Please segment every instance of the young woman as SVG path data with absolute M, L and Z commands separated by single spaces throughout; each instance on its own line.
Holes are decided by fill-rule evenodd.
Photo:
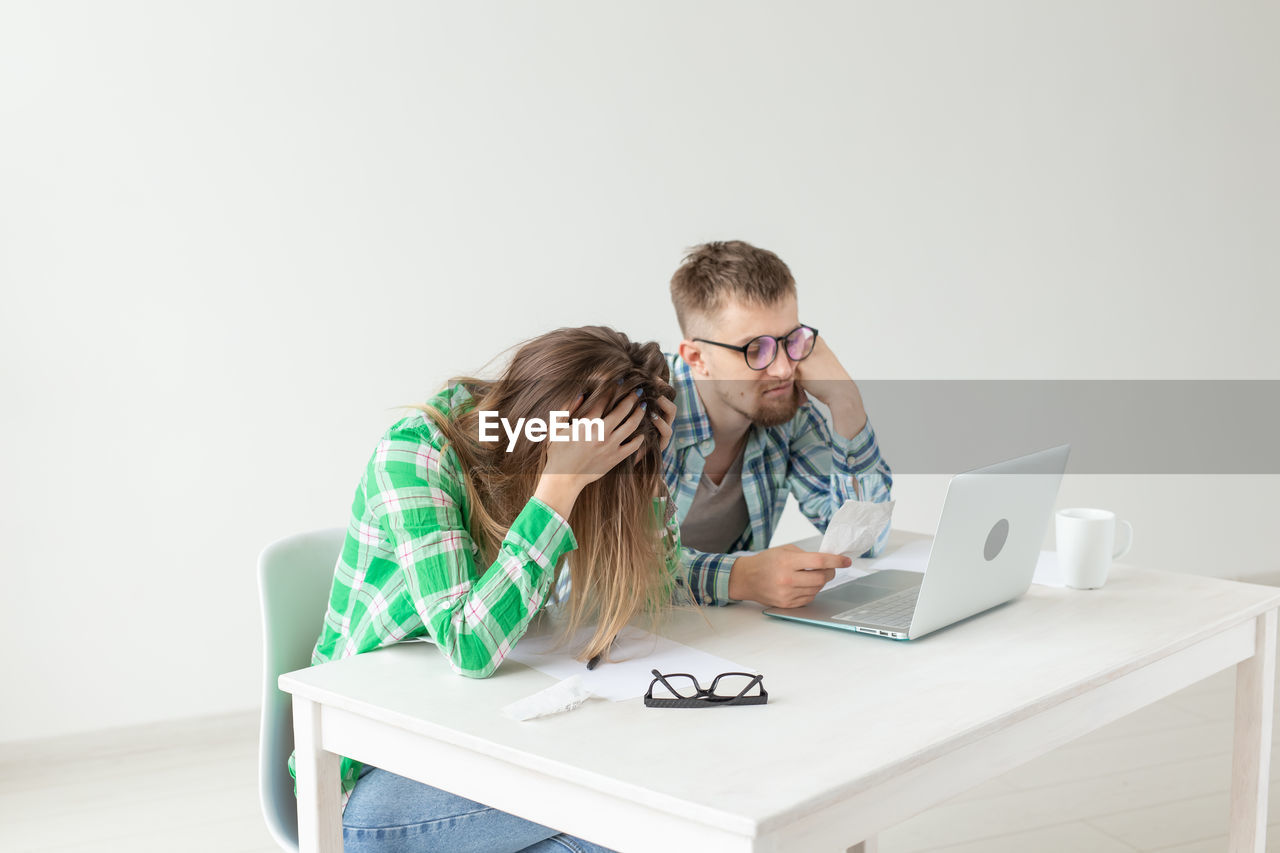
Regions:
M 570 592 L 566 607 L 566 637 L 582 625 L 596 625 L 594 636 L 577 653 L 582 660 L 606 653 L 613 635 L 636 616 L 660 612 L 679 590 L 678 525 L 666 507 L 661 463 L 675 411 L 666 360 L 656 343 L 636 343 L 608 327 L 560 328 L 523 344 L 498 380 L 455 379 L 416 413 L 392 426 L 377 445 L 358 488 L 313 665 L 354 655 L 427 634 L 459 675 L 488 677 L 525 632 L 532 617 L 544 607 L 569 552 Z M 343 758 L 342 783 L 349 796 L 343 817 L 345 851 L 597 851 L 600 847 L 446 792 Z M 603 428 L 581 429 L 567 441 L 512 439 L 497 418 L 511 426 L 534 417 L 550 423 L 552 411 L 569 411 L 571 419 L 601 419 Z

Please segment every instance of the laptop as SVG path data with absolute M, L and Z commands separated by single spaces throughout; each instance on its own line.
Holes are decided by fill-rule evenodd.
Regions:
M 924 572 L 883 569 L 820 593 L 808 606 L 787 609 L 768 608 L 763 611 L 770 616 L 902 640 L 913 640 L 1023 595 L 1030 586 L 1069 454 L 1068 444 L 955 475 L 949 485 L 936 537 L 933 541 Z

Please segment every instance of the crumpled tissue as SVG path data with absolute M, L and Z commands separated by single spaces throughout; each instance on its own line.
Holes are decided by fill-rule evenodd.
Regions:
M 883 530 L 889 526 L 895 501 L 874 502 L 851 499 L 843 504 L 831 518 L 818 551 L 825 553 L 842 554 L 856 560 L 873 546 Z
M 518 721 L 522 721 L 572 710 L 580 705 L 593 695 L 586 687 L 581 676 L 575 675 L 541 691 L 505 706 L 501 711 L 507 716 Z

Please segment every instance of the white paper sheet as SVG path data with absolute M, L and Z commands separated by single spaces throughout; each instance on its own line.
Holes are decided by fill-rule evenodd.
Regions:
M 626 628 L 615 642 L 611 654 L 614 662 L 602 662 L 593 670 L 587 670 L 584 663 L 573 658 L 570 649 L 581 647 L 594 632 L 594 627 L 580 629 L 573 642 L 556 652 L 548 652 L 558 638 L 558 634 L 527 636 L 521 639 L 508 658 L 536 669 L 559 680 L 581 675 L 582 683 L 591 694 L 616 701 L 642 697 L 653 678 L 651 670 L 656 669 L 663 673 L 691 673 L 704 686 L 709 686 L 712 679 L 722 672 L 749 672 L 756 675 L 756 670 L 636 628 Z
M 837 510 L 829 521 L 826 531 L 817 550 L 824 553 L 840 554 L 856 559 L 873 547 L 880 534 L 890 525 L 895 501 L 872 502 L 849 499 Z
M 876 558 L 866 559 L 855 559 L 851 568 L 837 569 L 835 577 L 825 588 L 831 588 L 875 571 L 888 569 L 921 572 L 925 571 L 933 540 L 929 538 L 909 542 Z M 1055 551 L 1040 551 L 1032 583 L 1054 587 L 1065 587 Z

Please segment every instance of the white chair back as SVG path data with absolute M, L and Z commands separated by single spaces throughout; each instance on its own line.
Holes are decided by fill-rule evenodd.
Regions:
M 278 689 L 279 674 L 307 667 L 320 631 L 337 561 L 346 532 L 341 529 L 327 529 L 295 535 L 281 540 L 265 548 L 259 557 L 258 579 L 264 638 L 264 671 L 259 759 L 259 783 L 261 804 L 269 831 L 284 850 L 298 851 L 296 799 L 287 763 L 294 746 L 291 697 Z

